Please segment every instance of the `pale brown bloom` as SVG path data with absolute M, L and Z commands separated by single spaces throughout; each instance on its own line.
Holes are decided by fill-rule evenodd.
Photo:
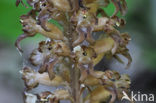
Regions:
M 21 16 L 20 21 L 23 27 L 23 34 L 18 37 L 14 45 L 20 50 L 18 51 L 23 52 L 19 44 L 21 40 L 22 40 L 28 37 L 33 37 L 38 33 L 50 39 L 47 41 L 41 41 L 36 49 L 33 50 L 29 57 L 29 61 L 32 65 L 24 67 L 20 72 L 25 83 L 26 89 L 24 96 L 25 97 L 24 102 L 27 103 L 59 103 L 63 100 L 67 100 L 73 103 L 98 103 L 105 102 L 114 103 L 116 99 L 121 99 L 123 91 L 129 93 L 130 83 L 130 77 L 125 74 L 120 74 L 119 72 L 110 70 L 104 71 L 96 71 L 94 67 L 102 60 L 104 56 L 108 56 L 111 58 L 116 58 L 119 62 L 123 63 L 123 62 L 118 55 L 122 55 L 128 59 L 127 67 L 129 67 L 132 61 L 127 45 L 131 39 L 128 33 L 121 33 L 118 29 L 126 24 L 125 20 L 122 18 L 117 16 L 118 11 L 124 16 L 127 8 L 125 0 L 26 0 L 27 2 L 32 8 L 27 14 Z M 60 89 L 44 91 L 37 94 L 31 93 L 28 91 L 35 88 L 39 85 L 52 86 L 62 88 Z M 112 16 L 108 16 L 107 13 L 100 7 L 107 7 L 111 2 L 115 5 L 115 10 Z M 16 7 L 20 3 L 25 4 L 20 0 L 16 0 Z M 50 20 L 54 19 L 59 25 L 56 26 L 56 23 L 51 23 Z M 99 17 L 99 13 L 101 16 Z

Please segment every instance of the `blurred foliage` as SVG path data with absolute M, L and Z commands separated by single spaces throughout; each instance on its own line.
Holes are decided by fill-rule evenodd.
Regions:
M 11 42 L 15 41 L 16 37 L 20 34 L 22 33 L 21 28 L 21 26 L 19 20 L 20 15 L 27 12 L 28 10 L 29 12 L 29 9 L 25 9 L 24 7 L 20 5 L 19 8 L 19 10 L 15 5 L 15 0 L 1 0 L 0 3 L 0 14 L 1 12 L 0 17 L 0 35 L 2 40 L 4 40 L 4 39 L 9 41 Z

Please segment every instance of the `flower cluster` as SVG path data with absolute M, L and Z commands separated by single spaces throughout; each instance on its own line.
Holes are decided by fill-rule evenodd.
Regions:
M 128 75 L 124 74 L 121 75 L 116 71 L 109 70 L 105 71 L 98 71 L 94 70 L 95 65 L 99 63 L 104 56 L 109 56 L 113 58 L 116 58 L 119 62 L 123 62 L 118 55 L 122 55 L 128 59 L 127 69 L 130 65 L 132 60 L 127 47 L 126 47 L 128 43 L 131 39 L 128 33 L 121 33 L 118 29 L 126 24 L 125 20 L 117 16 L 118 11 L 124 16 L 127 8 L 125 0 L 27 0 L 27 2 L 32 9 L 29 13 L 21 16 L 20 21 L 23 27 L 23 34 L 19 36 L 15 43 L 15 45 L 19 51 L 23 53 L 23 51 L 19 45 L 20 41 L 28 37 L 32 37 L 39 33 L 40 34 L 48 38 L 48 40 L 40 42 L 37 48 L 32 51 L 29 58 L 29 62 L 34 66 L 38 68 L 36 72 L 31 66 L 26 66 L 20 71 L 26 87 L 27 88 L 24 95 L 25 97 L 25 103 L 59 103 L 63 100 L 68 100 L 72 103 L 98 103 L 105 102 L 114 103 L 117 98 L 121 99 L 123 91 L 128 92 L 130 87 L 130 79 Z M 56 86 L 54 87 L 62 86 L 62 89 L 58 89 L 54 91 L 47 91 L 37 94 L 31 93 L 28 91 L 36 87 L 41 84 L 49 86 Z M 107 7 L 111 1 L 115 7 L 115 11 L 112 16 L 108 16 L 104 10 L 100 7 Z M 50 20 L 55 20 L 63 27 L 63 31 L 54 24 L 49 22 Z M 21 3 L 26 6 L 22 0 L 16 0 L 16 7 Z M 101 16 L 97 15 L 101 14 Z M 94 38 L 93 33 L 95 36 Z

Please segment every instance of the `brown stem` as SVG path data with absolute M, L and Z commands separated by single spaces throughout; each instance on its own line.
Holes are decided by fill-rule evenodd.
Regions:
M 75 67 L 73 69 L 72 67 L 71 75 L 72 83 L 71 81 L 72 94 L 74 99 L 74 103 L 81 103 L 80 100 L 81 100 L 80 97 L 80 87 L 79 80 L 80 74 L 79 76 L 80 72 L 79 69 Z
M 71 68 L 70 71 L 71 84 L 70 85 L 71 89 L 71 93 L 73 97 L 74 101 L 74 103 L 83 103 L 81 102 L 80 89 L 80 85 L 79 81 L 80 75 L 80 70 L 75 66 L 77 66 L 76 63 L 74 65 L 72 58 L 70 60 L 70 64 L 69 68 Z M 71 47 L 71 50 L 73 50 L 72 46 L 72 42 L 71 44 L 70 42 L 69 47 Z M 73 41 L 73 36 L 72 39 Z
M 82 99 L 80 95 L 80 85 L 79 81 L 80 77 L 80 71 L 77 67 L 76 63 L 73 63 L 73 61 L 71 57 L 70 64 L 70 69 L 71 67 L 70 71 L 71 83 L 71 89 L 72 89 L 71 93 L 73 97 L 74 101 L 74 103 L 82 103 L 81 99 L 82 101 Z M 69 29 L 69 33 L 73 34 L 71 35 L 76 35 L 74 31 L 75 30 L 77 29 L 75 27 L 73 30 L 72 26 L 73 26 L 71 22 L 69 24 L 70 28 Z M 73 43 L 69 43 L 69 47 L 70 47 L 72 51 L 73 49 Z M 71 40 L 68 40 L 72 42 L 73 40 L 74 42 L 74 36 L 71 36 Z M 78 0 L 74 0 L 74 2 L 78 3 Z M 73 8 L 77 8 L 77 6 L 76 6 Z
M 77 11 L 79 8 L 79 0 L 71 0 L 71 1 L 73 4 L 72 10 L 73 9 L 72 11 Z

